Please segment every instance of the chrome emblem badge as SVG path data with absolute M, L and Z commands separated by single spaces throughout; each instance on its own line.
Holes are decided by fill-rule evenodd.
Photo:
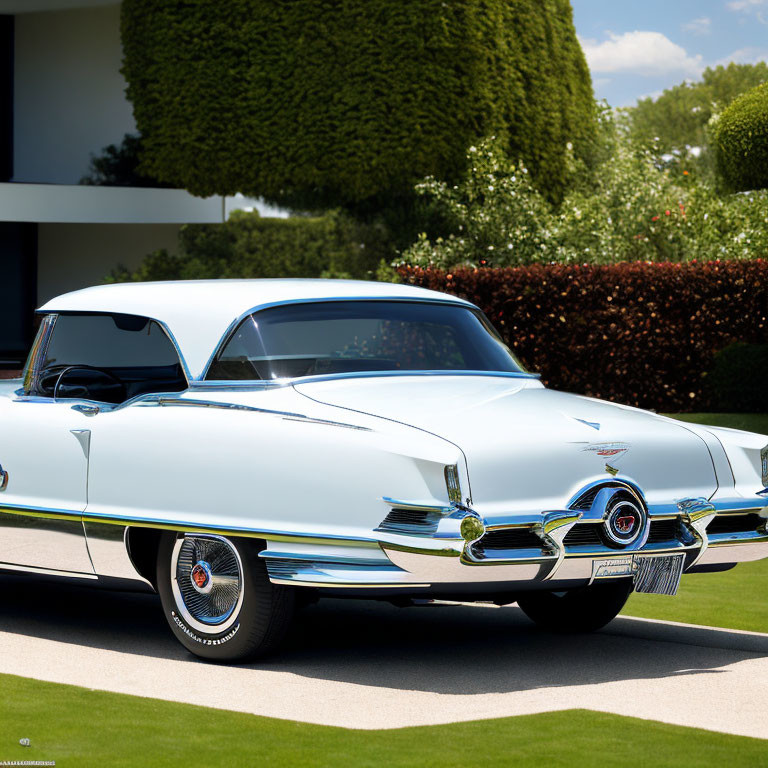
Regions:
M 636 518 L 630 515 L 626 515 L 621 517 L 617 517 L 615 523 L 616 529 L 623 534 L 631 534 L 636 524 Z
M 194 565 L 189 574 L 190 580 L 195 590 L 202 594 L 206 594 L 211 591 L 212 586 L 212 576 L 211 569 L 208 563 L 201 560 Z
M 645 528 L 646 520 L 646 514 L 643 508 L 636 502 L 626 498 L 622 498 L 610 506 L 603 525 L 607 543 L 615 547 L 626 547 L 637 541 L 641 536 Z
M 761 450 L 761 461 L 762 483 L 764 488 L 768 487 L 768 445 Z
M 9 477 L 8 472 L 4 471 L 0 464 L 0 492 L 5 491 L 8 485 Z

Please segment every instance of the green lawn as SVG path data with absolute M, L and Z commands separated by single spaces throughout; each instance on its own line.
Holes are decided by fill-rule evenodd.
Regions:
M 768 633 L 768 601 L 765 596 L 768 585 L 768 560 L 740 564 L 731 571 L 720 573 L 684 575 L 678 593 L 675 597 L 633 593 L 623 611 L 625 615 L 731 628 Z
M 58 768 L 117 766 L 279 766 L 285 768 L 308 766 L 372 766 L 533 766 L 625 766 L 629 765 L 680 766 L 768 766 L 768 751 L 765 741 L 580 710 L 503 719 L 384 731 L 360 731 L 310 725 L 47 683 L 11 676 L 0 676 L 0 761 L 55 760 Z M 31 747 L 19 746 L 20 738 L 29 738 Z
M 683 579 L 677 597 L 633 594 L 623 612 L 628 615 L 762 632 L 768 633 L 768 601 L 764 597 L 768 579 L 768 559 L 759 562 L 739 564 L 735 569 L 724 573 L 687 575 Z M 728 427 L 768 434 L 768 414 L 680 414 L 673 417 L 690 422 Z

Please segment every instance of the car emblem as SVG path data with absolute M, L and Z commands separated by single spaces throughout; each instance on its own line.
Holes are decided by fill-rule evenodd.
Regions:
M 604 523 L 604 530 L 610 544 L 619 547 L 626 547 L 638 540 L 642 534 L 646 524 L 646 514 L 643 508 L 636 502 L 623 497 L 619 502 L 610 507 Z
M 196 591 L 206 594 L 210 591 L 212 586 L 211 579 L 211 569 L 208 563 L 201 560 L 196 563 L 191 570 L 189 576 L 191 582 Z
M 5 491 L 8 485 L 9 477 L 8 472 L 4 471 L 0 464 L 0 492 Z

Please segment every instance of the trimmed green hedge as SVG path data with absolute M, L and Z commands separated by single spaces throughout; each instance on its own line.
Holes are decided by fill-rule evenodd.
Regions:
M 638 262 L 609 265 L 533 265 L 513 268 L 455 269 L 450 271 L 403 266 L 398 270 L 406 282 L 464 297 L 481 307 L 522 362 L 532 370 L 541 373 L 546 386 L 664 412 L 711 411 L 721 407 L 731 410 L 765 410 L 760 397 L 766 361 L 765 346 L 768 342 L 768 260 L 677 263 Z
M 761 189 L 768 187 L 768 82 L 751 90 L 736 100 L 724 111 L 715 125 L 714 136 L 715 141 L 717 170 L 726 187 L 733 191 Z
M 713 367 L 707 379 L 707 389 L 712 401 L 713 407 L 722 412 L 759 413 L 766 411 L 765 383 L 768 379 L 768 344 L 753 344 L 738 342 L 728 346 L 716 353 Z
M 162 250 L 148 255 L 136 271 L 119 268 L 107 280 L 111 282 L 189 279 L 295 277 L 341 277 L 369 279 L 375 276 L 380 258 L 374 249 L 366 248 L 356 226 L 345 217 L 334 213 L 318 218 L 297 217 L 286 219 L 260 218 L 256 213 L 234 212 L 225 225 L 187 225 L 181 229 L 178 255 Z
M 467 146 L 493 132 L 506 136 L 511 155 L 527 163 L 541 189 L 552 199 L 560 199 L 566 180 L 566 144 L 572 141 L 579 156 L 588 157 L 596 123 L 590 75 L 574 30 L 570 0 L 344 0 L 293 0 L 289 3 L 254 0 L 201 1 L 123 0 L 122 9 L 123 68 L 138 127 L 146 139 L 143 172 L 201 195 L 247 193 L 296 208 L 368 205 L 409 194 L 414 182 L 429 174 L 452 180 L 463 171 Z

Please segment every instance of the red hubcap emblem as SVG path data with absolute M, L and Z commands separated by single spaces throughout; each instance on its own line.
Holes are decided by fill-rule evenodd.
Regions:
M 618 518 L 615 524 L 616 528 L 620 533 L 625 534 L 630 533 L 633 529 L 635 525 L 635 517 L 631 515 L 627 515 Z
M 191 574 L 191 578 L 198 588 L 203 588 L 207 585 L 209 578 L 205 568 L 201 564 L 196 564 L 193 568 Z

